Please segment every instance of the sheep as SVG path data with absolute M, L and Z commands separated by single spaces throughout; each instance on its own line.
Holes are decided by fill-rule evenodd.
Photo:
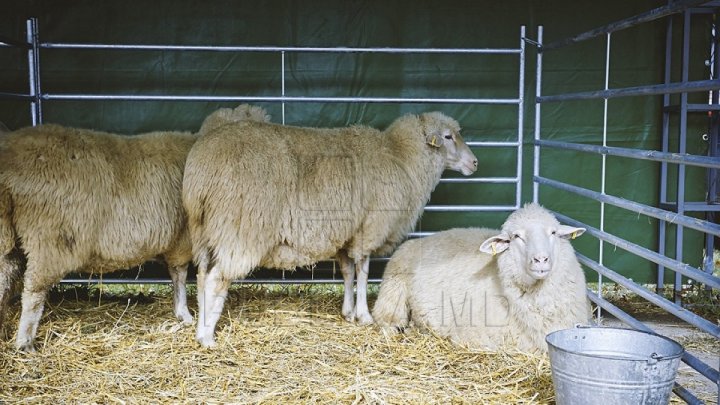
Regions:
M 75 271 L 101 273 L 134 266 L 159 257 L 167 263 L 174 288 L 174 312 L 177 318 L 187 324 L 194 322 L 186 303 L 185 281 L 192 252 L 181 197 L 182 176 L 187 155 L 200 134 L 233 121 L 246 119 L 269 120 L 262 108 L 243 105 L 234 110 L 220 109 L 206 119 L 198 134 L 179 132 L 155 132 L 133 136 L 123 136 L 89 130 L 69 128 L 56 125 L 44 125 L 23 129 L 0 136 L 0 257 L 0 313 L 5 309 L 13 282 L 23 276 L 22 309 L 15 347 L 24 351 L 34 351 L 33 343 L 48 290 L 66 275 Z M 14 254 L 19 249 L 26 257 L 26 263 L 20 263 Z
M 376 324 L 384 330 L 391 332 L 407 327 L 411 321 L 457 343 L 489 349 L 515 344 L 519 350 L 546 352 L 545 336 L 553 331 L 589 322 L 590 309 L 586 294 L 585 277 L 569 240 L 581 235 L 586 229 L 561 225 L 549 211 L 537 204 L 531 203 L 509 215 L 500 231 L 483 228 L 461 228 L 440 232 L 424 238 L 411 240 L 400 246 L 388 262 L 373 311 Z
M 475 172 L 478 161 L 460 135 L 460 127 L 455 120 L 437 111 L 418 115 L 409 114 L 397 119 L 383 132 L 363 125 L 344 128 L 305 128 L 255 122 L 234 123 L 208 132 L 199 139 L 189 153 L 183 183 L 183 203 L 187 213 L 194 259 L 198 267 L 198 320 L 196 338 L 205 347 L 215 346 L 214 330 L 221 313 L 230 281 L 246 277 L 255 267 L 294 269 L 335 257 L 340 264 L 345 290 L 342 314 L 348 321 L 369 324 L 373 322 L 367 304 L 367 287 L 369 255 L 389 253 L 414 226 L 445 168 L 469 175 Z M 357 305 L 351 290 L 357 273 Z

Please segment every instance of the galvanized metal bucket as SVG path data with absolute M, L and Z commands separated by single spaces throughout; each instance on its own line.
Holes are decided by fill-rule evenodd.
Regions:
M 580 327 L 553 332 L 546 335 L 557 404 L 598 404 L 602 405 L 617 404 L 668 404 L 680 360 L 685 350 L 679 343 L 664 336 L 630 329 L 591 327 Z

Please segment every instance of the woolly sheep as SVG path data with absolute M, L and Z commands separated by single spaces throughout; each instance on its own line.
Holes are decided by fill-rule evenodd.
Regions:
M 188 157 L 183 185 L 183 202 L 187 212 L 194 257 L 198 267 L 198 288 L 199 316 L 196 338 L 204 346 L 214 346 L 214 330 L 222 310 L 230 281 L 246 277 L 256 266 L 280 269 L 292 269 L 334 257 L 338 259 L 344 279 L 345 291 L 342 313 L 347 320 L 367 324 L 372 323 L 366 296 L 369 255 L 389 253 L 413 227 L 445 168 L 471 175 L 476 170 L 477 160 L 460 136 L 460 127 L 456 121 L 438 112 L 419 115 L 406 115 L 396 120 L 383 132 L 364 126 L 344 128 L 304 128 L 252 122 L 232 124 L 209 132 L 198 140 Z M 357 272 L 357 306 L 351 289 Z
M 546 351 L 545 336 L 550 332 L 589 322 L 590 311 L 586 293 L 585 278 L 569 240 L 581 235 L 586 229 L 561 225 L 549 211 L 534 203 L 526 205 L 509 216 L 500 231 L 482 228 L 453 229 L 404 243 L 394 254 L 387 265 L 373 313 L 376 323 L 387 330 L 401 329 L 409 325 L 410 320 L 458 343 L 493 349 L 505 344 L 516 344 L 519 349 Z
M 13 285 L 25 268 L 23 277 L 22 309 L 16 342 L 17 349 L 33 351 L 33 342 L 49 288 L 73 271 L 100 273 L 135 266 L 156 258 L 162 258 L 167 263 L 174 287 L 174 313 L 183 323 L 191 323 L 193 319 L 187 308 L 185 286 L 188 263 L 193 259 L 181 197 L 182 176 L 187 154 L 199 135 L 179 132 L 155 132 L 133 136 L 123 136 L 89 130 L 69 128 L 56 125 L 43 125 L 11 132 L 0 137 L 0 256 L 0 316 L 5 308 Z M 199 134 L 233 121 L 248 119 L 267 120 L 267 115 L 261 108 L 244 105 L 234 110 L 224 109 L 219 110 L 207 117 Z M 17 259 L 17 249 L 26 255 L 26 264 Z

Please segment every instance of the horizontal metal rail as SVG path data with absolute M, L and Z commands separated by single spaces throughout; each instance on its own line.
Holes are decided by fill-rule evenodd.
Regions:
M 594 38 L 634 26 L 639 24 L 656 20 L 666 16 L 681 12 L 688 8 L 702 4 L 709 0 L 677 0 L 666 6 L 659 7 L 638 15 L 614 22 L 603 26 L 574 36 L 569 38 L 551 42 L 542 46 L 540 51 L 546 51 L 555 49 Z
M 519 104 L 521 100 L 517 99 L 463 98 L 412 98 L 390 97 L 317 97 L 295 96 L 214 96 L 190 95 L 141 95 L 119 94 L 51 94 L 45 93 L 40 97 L 44 100 L 66 100 L 83 101 L 91 100 L 100 101 L 104 100 L 117 101 L 176 101 L 231 102 L 288 102 L 327 103 L 333 102 L 340 103 L 436 103 L 459 104 Z
M 29 100 L 33 100 L 34 98 L 30 95 L 28 94 L 18 93 L 0 92 L 0 99 L 16 99 Z
M 720 89 L 720 80 L 706 80 L 682 82 L 666 84 L 640 86 L 614 89 L 602 90 L 554 95 L 549 95 L 536 97 L 536 102 L 540 103 L 566 101 L 579 100 L 585 100 L 606 99 L 631 96 L 640 96 L 659 95 L 686 92 L 694 92 L 716 90 Z
M 554 188 L 573 193 L 578 195 L 609 204 L 671 223 L 694 229 L 705 233 L 709 233 L 720 237 L 720 225 L 703 220 L 660 209 L 626 199 L 605 194 L 560 182 L 539 176 L 535 176 L 532 180 L 538 183 L 547 185 Z
M 664 162 L 689 165 L 710 168 L 720 168 L 720 160 L 714 157 L 675 153 L 669 153 L 652 150 L 640 150 L 628 148 L 612 147 L 554 141 L 544 140 L 538 140 L 534 143 L 540 146 L 552 148 L 578 151 L 613 156 L 632 158 L 660 162 Z
M 436 233 L 437 232 L 427 231 L 417 231 L 413 232 L 410 232 L 408 235 L 409 238 L 418 238 L 423 237 L 430 236 Z
M 122 279 L 116 278 L 102 279 L 94 278 L 81 278 L 63 279 L 60 284 L 87 284 L 91 285 L 108 284 L 118 285 L 119 284 L 137 285 L 146 284 L 171 284 L 170 278 L 152 278 L 130 279 Z M 283 284 L 287 285 L 314 284 L 341 284 L 344 282 L 342 278 L 336 279 L 306 279 L 302 278 L 294 279 L 270 278 L 255 279 L 236 280 L 232 284 Z M 383 280 L 378 278 L 370 278 L 367 283 L 378 284 Z M 188 280 L 186 284 L 195 284 L 195 280 Z
M 583 223 L 566 216 L 558 213 L 554 213 L 558 220 L 571 225 L 586 228 L 586 232 L 591 235 L 614 246 L 634 254 L 637 256 L 672 270 L 703 283 L 714 288 L 720 288 L 720 278 L 715 277 L 699 269 L 657 253 L 651 250 L 625 240 L 616 236 L 589 226 Z
M 13 47 L 18 48 L 29 49 L 32 47 L 29 43 L 19 40 L 17 40 L 3 36 L 0 36 L 0 47 Z
M 471 147 L 481 146 L 484 147 L 516 147 L 520 146 L 520 143 L 516 141 L 509 142 L 503 141 L 466 141 L 466 144 Z
M 493 177 L 491 178 L 444 178 L 440 179 L 440 183 L 490 183 L 499 184 L 512 183 L 512 184 L 516 183 L 520 180 L 515 177 Z
M 587 290 L 587 295 L 589 299 L 608 312 L 626 324 L 638 330 L 654 333 L 656 332 L 628 314 L 613 304 L 601 297 L 593 291 Z M 689 365 L 704 376 L 712 380 L 712 376 L 717 375 L 717 371 L 694 356 L 686 351 L 682 357 L 682 361 Z M 705 404 L 679 384 L 675 383 L 674 392 L 689 404 Z
M 40 43 L 40 47 L 46 49 L 74 49 L 97 50 L 131 50 L 154 51 L 183 51 L 238 52 L 283 52 L 290 53 L 294 52 L 301 53 L 371 53 L 404 54 L 421 53 L 436 54 L 520 54 L 522 49 L 516 48 L 406 48 L 380 47 L 376 48 L 368 47 L 300 47 L 278 46 L 226 46 L 192 45 L 127 44 L 57 43 Z
M 715 337 L 720 339 L 720 326 L 713 323 L 700 316 L 689 311 L 657 294 L 642 287 L 638 284 L 614 271 L 579 253 L 576 253 L 578 260 L 584 265 L 631 291 L 653 304 L 688 323 L 694 325 Z
M 512 211 L 518 209 L 519 207 L 513 205 L 499 206 L 485 206 L 463 205 L 430 205 L 425 207 L 425 212 L 481 212 Z

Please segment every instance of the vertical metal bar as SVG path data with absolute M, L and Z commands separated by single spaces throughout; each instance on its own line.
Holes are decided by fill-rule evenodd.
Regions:
M 526 28 L 523 24 L 520 31 L 520 44 L 519 67 L 519 84 L 518 97 L 519 101 L 518 106 L 518 131 L 517 135 L 518 139 L 517 154 L 517 162 L 516 175 L 517 179 L 516 188 L 516 198 L 515 205 L 516 209 L 520 208 L 521 201 L 523 178 L 522 174 L 523 162 L 523 153 L 524 111 L 524 92 L 525 70 L 525 40 Z
M 26 21 L 26 39 L 31 46 L 28 50 L 28 65 L 29 87 L 29 93 L 32 98 L 30 109 L 32 124 L 34 126 L 42 124 L 42 116 L 41 93 L 39 67 L 39 47 L 37 22 L 37 18 L 31 18 Z
M 610 61 L 611 39 L 611 33 L 607 33 L 606 38 L 606 55 L 604 89 L 607 90 L 609 87 Z M 605 148 L 607 145 L 608 113 L 608 100 L 606 97 L 603 102 L 603 121 L 602 144 Z M 606 173 L 607 155 L 601 154 L 601 179 L 600 194 L 606 194 Z M 605 229 L 605 202 L 600 202 L 600 229 L 603 233 Z M 599 239 L 599 252 L 598 263 L 604 266 L 604 244 L 603 240 Z M 603 276 L 598 272 L 598 285 L 597 292 L 598 296 L 602 297 Z M 597 316 L 599 320 L 603 310 L 598 305 L 597 310 Z
M 691 13 L 686 10 L 683 14 L 682 76 L 682 81 L 687 82 L 689 75 L 690 32 L 691 20 Z M 686 153 L 688 92 L 682 92 L 680 96 L 679 130 L 678 153 L 682 154 Z M 686 166 L 682 163 L 678 163 L 677 193 L 676 201 L 677 205 L 677 213 L 684 216 L 685 194 L 685 182 Z M 684 227 L 680 225 L 676 225 L 676 260 L 683 261 L 683 249 Z M 682 275 L 676 272 L 674 283 L 674 301 L 679 304 L 681 303 Z
M 542 64 L 543 54 L 542 50 L 543 36 L 543 26 L 539 25 L 537 31 L 537 36 L 538 48 L 536 66 L 536 86 L 535 93 L 536 97 L 535 108 L 535 120 L 534 137 L 535 141 L 540 140 L 541 126 L 541 104 L 536 99 L 541 96 L 542 70 Z M 533 147 L 533 178 L 539 176 L 540 147 L 536 142 Z M 533 202 L 539 202 L 539 183 L 533 181 Z
M 672 62 L 673 16 L 670 16 L 667 21 L 665 63 L 664 84 L 671 84 Z M 662 134 L 662 150 L 665 154 L 669 152 L 669 137 L 670 113 L 668 110 L 671 100 L 670 94 L 663 94 L 663 111 Z M 667 204 L 668 172 L 668 162 L 661 162 L 660 187 L 660 204 Z M 659 220 L 658 243 L 658 253 L 666 257 L 667 221 Z M 657 265 L 657 282 L 656 291 L 661 295 L 664 290 L 664 279 L 665 267 L 661 265 Z
M 710 111 L 708 114 L 709 123 L 708 128 L 708 156 L 714 157 L 718 158 L 718 143 L 720 136 L 720 114 L 716 111 Z M 710 70 L 709 79 L 715 79 L 720 71 L 720 59 L 717 53 L 720 49 L 718 49 L 717 14 L 712 15 L 711 36 L 711 41 L 709 66 Z M 720 170 L 709 168 L 706 169 L 707 177 L 707 188 L 706 203 L 710 204 L 718 202 L 718 177 Z M 708 274 L 712 274 L 714 270 L 714 236 L 706 233 L 705 236 L 705 248 L 704 269 Z M 709 104 L 711 105 L 720 103 L 719 90 L 712 90 L 709 94 Z M 705 219 L 709 222 L 714 222 L 718 220 L 717 213 L 709 211 L 705 214 Z M 711 289 L 707 285 L 705 289 Z
M 281 97 L 285 97 L 286 93 L 285 92 L 285 51 L 281 51 Z M 283 99 L 281 106 L 282 124 L 285 125 L 285 102 Z

